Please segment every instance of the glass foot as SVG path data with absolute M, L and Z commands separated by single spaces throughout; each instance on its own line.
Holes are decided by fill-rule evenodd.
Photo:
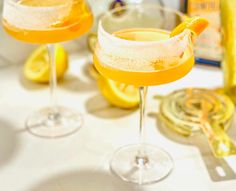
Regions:
M 142 185 L 155 183 L 163 179 L 168 176 L 173 168 L 173 161 L 171 157 L 168 153 L 161 149 L 157 147 L 150 145 L 145 144 L 141 145 L 129 145 L 122 147 L 115 152 L 110 162 L 110 166 L 111 172 L 117 176 L 125 181 Z
M 28 118 L 26 121 L 26 127 L 29 131 L 31 133 L 34 135 L 41 137 L 49 138 L 53 138 L 62 137 L 70 135 L 74 133 L 81 127 L 82 123 L 82 118 L 80 114 L 76 111 L 63 107 L 56 107 L 56 112 L 51 109 L 53 108 L 44 108 L 34 113 L 30 116 Z

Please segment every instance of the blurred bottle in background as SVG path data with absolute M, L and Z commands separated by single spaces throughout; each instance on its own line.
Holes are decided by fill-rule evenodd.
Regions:
M 221 0 L 221 14 L 222 30 L 222 34 L 223 38 L 222 42 L 224 49 L 224 57 L 222 63 L 223 70 L 224 74 L 224 85 L 226 93 L 230 96 L 234 103 L 236 104 L 236 0 Z
M 195 54 L 196 56 L 196 61 L 200 63 L 214 65 L 219 66 L 222 58 L 221 34 L 220 13 L 220 0 L 180 0 L 180 7 L 182 11 L 190 16 L 195 16 L 197 15 L 205 18 L 210 22 L 210 26 L 200 35 L 196 42 Z

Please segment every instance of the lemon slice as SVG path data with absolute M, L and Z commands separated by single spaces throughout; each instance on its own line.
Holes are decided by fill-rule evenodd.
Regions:
M 30 80 L 35 82 L 44 83 L 50 82 L 49 81 L 49 72 L 48 51 L 46 47 L 47 46 L 40 46 L 35 50 L 31 53 L 30 57 L 27 60 L 24 66 L 23 72 L 25 77 Z M 68 58 L 67 54 L 65 50 L 61 45 L 57 44 L 55 46 L 55 52 L 56 58 L 55 56 L 56 63 L 56 67 L 57 79 L 61 78 L 64 74 L 66 71 L 68 67 Z
M 98 86 L 102 94 L 110 103 L 111 104 L 118 107 L 126 109 L 137 107 L 139 104 L 139 92 L 137 87 L 131 85 L 127 85 L 123 83 L 116 82 L 112 80 L 106 78 L 100 75 L 98 78 Z
M 205 30 L 205 29 L 209 24 L 209 22 L 205 19 L 201 17 L 196 16 L 196 17 L 189 18 L 185 20 L 185 21 L 181 23 L 176 27 L 173 29 L 170 35 L 172 37 L 177 35 L 184 31 L 186 29 L 187 29 L 191 30 L 194 34 L 198 35 Z

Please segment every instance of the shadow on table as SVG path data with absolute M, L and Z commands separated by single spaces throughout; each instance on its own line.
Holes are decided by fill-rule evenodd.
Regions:
M 61 191 L 59 190 L 68 191 L 132 191 L 141 190 L 138 186 L 124 182 L 106 172 L 97 172 L 81 170 L 82 171 L 74 171 L 63 174 L 59 174 L 42 181 L 29 189 L 29 190 L 26 191 Z
M 102 95 L 98 94 L 88 99 L 85 104 L 87 112 L 98 117 L 103 118 L 118 118 L 129 115 L 135 111 L 137 110 L 135 109 L 122 109 L 115 107 L 111 105 L 106 101 Z
M 81 74 L 82 72 L 83 76 L 86 76 L 86 82 L 85 80 L 81 80 L 79 74 L 78 75 L 72 74 L 65 75 L 64 79 L 60 82 L 61 87 L 67 90 L 75 92 L 81 92 L 96 91 L 97 89 L 97 85 L 95 80 L 90 71 L 90 70 L 92 63 L 87 60 L 85 65 L 84 63 L 82 67 L 78 67 L 78 70 L 81 70 Z M 77 63 L 80 64 L 82 63 Z
M 92 91 L 96 90 L 96 83 L 92 81 L 90 82 L 85 82 L 79 79 L 79 77 L 69 74 L 68 74 L 62 79 L 58 81 L 58 86 L 60 86 L 60 88 L 67 89 L 65 90 L 76 92 L 81 92 Z M 31 91 L 45 89 L 49 87 L 49 84 L 47 83 L 38 83 L 32 82 L 24 77 L 22 74 L 20 77 L 20 83 L 22 86 L 24 88 Z
M 93 62 L 88 60 L 86 63 L 86 64 L 83 65 L 82 69 L 82 73 L 86 76 L 91 80 L 95 82 L 96 84 L 96 80 L 98 73 L 98 72 L 95 68 L 93 64 Z
M 17 152 L 18 151 L 19 143 L 16 132 L 13 127 L 10 123 L 0 118 L 0 168 L 7 164 L 11 162 L 12 158 L 13 159 Z
M 81 92 L 95 91 L 97 89 L 96 84 L 95 82 L 91 80 L 87 81 L 83 81 L 78 77 L 74 75 L 70 74 L 69 74 L 65 76 L 64 79 L 59 82 L 59 85 L 60 87 L 69 91 L 78 92 L 78 93 Z
M 198 148 L 201 154 L 203 160 L 207 169 L 209 174 L 212 181 L 217 182 L 236 179 L 236 175 L 234 171 L 233 170 L 223 158 L 221 159 L 214 157 L 214 156 L 211 151 L 206 138 L 201 134 L 196 135 L 189 137 L 185 137 L 178 134 L 172 130 L 170 129 L 157 117 L 157 125 L 160 132 L 162 134 L 166 137 L 175 142 L 191 146 L 194 146 Z
M 82 71 L 83 74 L 89 77 L 88 80 L 84 81 L 81 80 L 80 77 L 73 74 L 68 74 L 66 73 L 62 79 L 58 80 L 58 86 L 69 91 L 78 92 L 82 92 L 93 91 L 97 90 L 96 82 L 95 81 L 90 74 L 88 70 L 90 64 L 87 64 L 83 66 Z M 21 86 L 26 89 L 31 91 L 36 90 L 44 89 L 49 87 L 49 84 L 47 83 L 36 83 L 29 80 L 24 77 L 22 70 L 20 70 L 19 79 Z

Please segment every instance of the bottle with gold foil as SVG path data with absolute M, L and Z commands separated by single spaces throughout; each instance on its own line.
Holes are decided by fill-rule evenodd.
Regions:
M 224 49 L 224 57 L 222 62 L 222 66 L 224 74 L 224 85 L 225 91 L 231 98 L 236 105 L 236 0 L 221 0 L 221 13 L 222 33 L 222 38 L 223 36 L 222 42 Z

